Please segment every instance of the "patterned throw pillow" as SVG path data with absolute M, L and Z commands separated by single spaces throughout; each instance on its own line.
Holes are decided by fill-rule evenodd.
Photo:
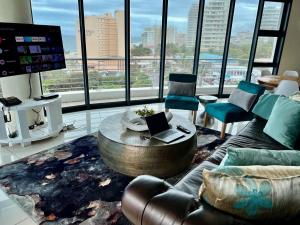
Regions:
M 226 166 L 219 167 L 212 171 L 203 170 L 203 183 L 199 191 L 200 198 L 204 200 L 209 204 L 218 209 L 245 219 L 258 220 L 282 218 L 287 218 L 299 215 L 300 211 L 300 167 L 280 166 Z

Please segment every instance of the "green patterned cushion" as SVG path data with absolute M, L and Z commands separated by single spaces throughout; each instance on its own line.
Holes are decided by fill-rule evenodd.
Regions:
M 238 148 L 228 147 L 226 156 L 224 158 L 221 163 L 221 165 L 226 166 L 237 166 L 260 165 L 274 165 L 295 166 L 300 166 L 300 151 L 292 150 L 270 150 L 264 149 L 242 148 Z
M 211 171 L 203 170 L 203 183 L 199 191 L 200 197 L 209 204 L 218 209 L 223 211 L 245 219 L 258 220 L 282 218 L 287 218 L 299 215 L 300 211 L 300 167 L 282 166 L 223 166 Z

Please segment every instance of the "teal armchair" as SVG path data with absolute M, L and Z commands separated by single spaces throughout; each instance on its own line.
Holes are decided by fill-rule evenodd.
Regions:
M 221 138 L 223 139 L 225 136 L 226 127 L 228 123 L 231 123 L 245 121 L 249 121 L 253 119 L 254 115 L 251 109 L 248 113 L 243 109 L 237 106 L 230 103 L 212 103 L 206 105 L 205 109 L 204 126 L 206 126 L 208 121 L 208 115 L 213 117 L 221 121 L 222 121 Z M 259 85 L 252 83 L 244 81 L 241 81 L 238 86 L 238 88 L 249 93 L 255 94 L 257 95 L 256 100 L 252 107 L 253 108 L 259 97 L 264 93 L 265 89 L 265 88 Z
M 192 94 L 191 96 L 178 95 L 172 94 L 170 95 L 168 94 L 165 100 L 165 105 L 166 113 L 170 109 L 172 109 L 191 110 L 193 115 L 193 123 L 195 123 L 196 119 L 199 102 L 197 97 L 196 96 L 195 97 L 197 76 L 190 74 L 179 74 L 171 73 L 169 76 L 169 81 L 177 82 L 180 84 L 181 82 L 184 86 L 184 83 L 190 83 L 188 84 L 194 83 L 193 87 Z

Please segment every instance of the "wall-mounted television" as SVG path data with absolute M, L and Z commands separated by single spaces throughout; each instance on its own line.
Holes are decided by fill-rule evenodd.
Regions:
M 66 67 L 62 40 L 60 27 L 57 26 L 9 23 L 0 23 L 0 78 L 3 77 L 16 75 L 30 73 L 61 69 Z

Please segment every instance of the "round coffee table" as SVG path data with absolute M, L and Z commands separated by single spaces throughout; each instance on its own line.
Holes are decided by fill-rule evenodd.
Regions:
M 199 96 L 199 101 L 202 105 L 204 108 L 205 109 L 205 106 L 209 103 L 213 103 L 217 102 L 218 98 L 214 96 Z M 207 127 L 208 127 L 212 126 L 214 122 L 214 118 L 209 116 L 208 117 Z M 204 120 L 205 110 L 199 115 L 200 120 L 201 121 L 199 121 L 202 126 L 204 124 Z
M 190 130 L 191 134 L 187 134 L 182 138 L 168 144 L 155 139 L 144 138 L 149 135 L 148 131 L 144 132 L 138 132 L 129 130 L 123 127 L 122 122 L 123 113 L 119 113 L 105 118 L 101 123 L 98 134 L 98 138 L 100 153 L 106 165 L 116 171 L 126 175 L 135 177 L 136 176 L 146 174 L 161 177 L 169 177 L 177 174 L 189 166 L 195 154 L 197 146 L 197 139 L 196 128 L 193 123 L 186 119 L 175 114 L 170 122 L 171 126 L 176 128 L 176 125 L 181 125 Z

